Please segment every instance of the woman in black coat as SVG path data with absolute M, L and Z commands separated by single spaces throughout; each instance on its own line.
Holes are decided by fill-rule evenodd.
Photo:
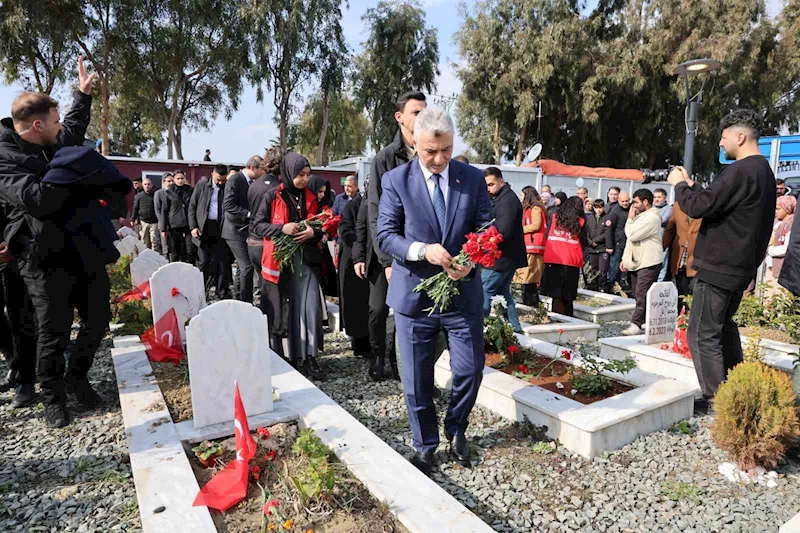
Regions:
M 325 236 L 323 240 L 321 273 L 322 277 L 320 282 L 324 296 L 339 297 L 337 274 L 333 259 Z M 331 209 L 333 201 L 333 196 L 329 182 L 317 176 L 312 176 L 308 183 L 308 188 L 317 195 L 320 211 L 327 209 Z
M 339 229 L 339 256 L 338 260 L 339 270 L 340 318 L 340 327 L 351 339 L 352 349 L 355 355 L 370 356 L 370 349 L 368 323 L 369 319 L 369 284 L 367 280 L 359 278 L 354 271 L 353 248 L 356 238 L 356 221 L 359 208 L 362 202 L 362 197 L 359 192 L 352 200 L 347 203 L 342 211 Z

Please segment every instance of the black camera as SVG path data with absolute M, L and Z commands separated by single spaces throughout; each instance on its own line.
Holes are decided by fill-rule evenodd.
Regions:
M 669 165 L 667 169 L 642 169 L 643 177 L 643 183 L 648 184 L 652 182 L 662 182 L 666 181 L 669 175 L 675 167 L 675 165 Z

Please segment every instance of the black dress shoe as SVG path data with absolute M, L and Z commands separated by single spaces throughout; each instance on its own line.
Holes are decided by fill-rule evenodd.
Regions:
M 29 406 L 36 402 L 36 396 L 33 384 L 23 384 L 17 386 L 12 404 L 12 408 L 19 408 Z
M 422 453 L 417 451 L 411 459 L 410 462 L 425 475 L 430 477 L 433 465 L 433 452 L 428 452 Z
M 450 444 L 450 453 L 458 463 L 467 468 L 471 468 L 470 453 L 468 442 L 464 434 L 451 435 L 449 432 L 445 431 L 445 435 Z
M 316 358 L 312 357 L 308 357 L 305 365 L 307 369 L 309 376 L 314 380 L 320 381 L 324 379 L 325 375 L 319 366 Z
M 384 368 L 384 355 L 379 355 L 370 361 L 369 375 L 372 380 L 376 382 L 383 380 L 384 376 L 383 372 Z
M 73 394 L 80 405 L 87 408 L 93 408 L 101 405 L 103 401 L 101 397 L 93 388 L 87 378 L 79 379 L 69 377 L 65 377 L 65 384 L 68 391 Z
M 54 403 L 48 403 L 45 407 L 45 419 L 46 423 L 49 427 L 58 428 L 64 427 L 68 425 L 70 421 L 70 417 L 63 402 L 59 401 L 55 401 Z

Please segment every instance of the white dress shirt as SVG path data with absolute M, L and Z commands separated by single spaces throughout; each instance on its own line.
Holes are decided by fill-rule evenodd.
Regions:
M 432 203 L 435 187 L 434 179 L 434 174 L 423 165 L 421 161 L 417 160 L 423 175 Z M 440 173 L 439 184 L 444 198 L 446 208 L 448 202 L 449 184 L 449 165 Z M 413 242 L 410 246 L 406 255 L 406 261 L 418 261 L 420 248 L 428 243 L 417 242 Z M 444 228 L 441 228 L 443 233 Z
M 212 194 L 210 203 L 208 216 L 208 220 L 218 220 L 218 209 L 219 195 L 220 187 L 212 181 Z

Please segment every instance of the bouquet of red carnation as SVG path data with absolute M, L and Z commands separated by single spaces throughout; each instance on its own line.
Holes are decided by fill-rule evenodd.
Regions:
M 274 248 L 274 258 L 276 259 L 281 270 L 288 266 L 293 271 L 292 258 L 297 251 L 302 255 L 302 243 L 295 241 L 293 236 L 282 234 L 273 238 Z M 340 217 L 334 216 L 330 210 L 325 210 L 300 222 L 297 224 L 297 233 L 303 232 L 310 226 L 316 230 L 327 231 L 325 225 L 328 224 L 328 228 L 335 228 L 334 231 L 338 231 L 338 225 Z
M 329 239 L 337 238 L 338 231 L 339 223 L 340 225 L 341 216 L 337 215 L 333 215 L 331 211 L 327 209 L 323 211 L 323 214 L 327 214 L 327 217 L 324 221 L 322 225 L 322 230 L 327 234 Z
M 461 267 L 471 264 L 479 264 L 485 268 L 491 268 L 502 255 L 498 247 L 503 241 L 502 236 L 495 226 L 490 225 L 495 221 L 493 220 L 487 224 L 474 233 L 466 234 L 467 241 L 462 247 L 461 252 L 452 260 L 451 265 Z M 454 296 L 459 295 L 458 281 L 451 279 L 445 270 L 434 276 L 424 279 L 415 287 L 414 292 L 425 292 L 433 301 L 433 307 L 424 310 L 432 314 L 437 311 L 442 312 L 448 308 Z

